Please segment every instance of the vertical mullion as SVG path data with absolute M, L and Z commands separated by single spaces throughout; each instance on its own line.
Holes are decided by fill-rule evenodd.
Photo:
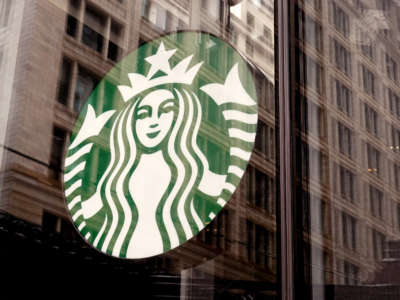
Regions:
M 279 195 L 279 220 L 280 236 L 278 244 L 280 247 L 280 269 L 278 273 L 280 277 L 281 295 L 281 300 L 290 300 L 294 299 L 294 283 L 293 232 L 292 181 L 292 132 L 290 100 L 291 95 L 290 92 L 290 39 L 289 30 L 290 16 L 289 11 L 290 1 L 281 0 L 276 2 L 278 15 L 278 51 L 274 50 L 278 55 L 278 99 L 279 135 L 278 139 L 279 145 L 279 186 L 280 190 Z

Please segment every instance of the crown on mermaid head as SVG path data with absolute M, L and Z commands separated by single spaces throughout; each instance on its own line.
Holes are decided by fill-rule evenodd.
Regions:
M 193 80 L 200 68 L 203 62 L 201 62 L 188 69 L 190 63 L 192 59 L 193 55 L 188 56 L 178 63 L 172 70 L 168 61 L 173 54 L 175 53 L 177 49 L 166 50 L 162 41 L 161 42 L 156 54 L 155 54 L 144 59 L 152 65 L 147 75 L 147 76 L 137 73 L 129 73 L 128 77 L 132 86 L 120 85 L 118 87 L 124 101 L 126 102 L 136 95 L 147 89 L 163 84 L 176 83 L 191 84 Z M 159 70 L 163 71 L 166 75 L 157 77 L 152 79 L 153 75 Z

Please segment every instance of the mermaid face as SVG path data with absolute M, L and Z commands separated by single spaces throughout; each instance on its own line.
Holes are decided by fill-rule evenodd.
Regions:
M 176 105 L 176 101 L 171 91 L 161 89 L 152 92 L 145 96 L 140 102 L 135 110 L 136 130 L 136 134 L 140 143 L 147 148 L 153 148 L 158 146 L 164 139 L 170 130 L 171 129 L 174 117 L 174 109 Z

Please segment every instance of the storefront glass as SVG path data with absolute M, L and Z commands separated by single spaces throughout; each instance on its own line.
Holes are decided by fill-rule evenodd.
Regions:
M 274 41 L 274 1 L 248 0 L 237 1 L 191 0 L 140 1 L 116 0 L 1 0 L 0 5 L 0 171 L 0 257 L 3 273 L 8 273 L 7 281 L 61 283 L 73 278 L 77 282 L 119 281 L 130 284 L 133 289 L 146 291 L 148 299 L 279 299 L 277 228 L 278 179 L 277 158 L 280 148 L 277 143 Z M 222 193 L 208 198 L 208 207 L 218 207 L 216 212 L 198 212 L 200 205 L 187 208 L 193 217 L 186 228 L 183 219 L 178 236 L 181 245 L 174 249 L 172 241 L 163 241 L 167 253 L 140 259 L 117 258 L 130 249 L 117 248 L 118 240 L 99 237 L 100 243 L 114 246 L 95 247 L 96 240 L 91 238 L 92 231 L 82 229 L 91 222 L 74 213 L 74 206 L 95 189 L 90 187 L 77 197 L 72 197 L 78 169 L 71 169 L 77 155 L 72 149 L 79 136 L 75 128 L 77 120 L 80 127 L 90 110 L 87 105 L 91 102 L 95 118 L 116 107 L 118 99 L 130 100 L 118 86 L 128 84 L 128 73 L 135 72 L 146 75 L 165 84 L 173 84 L 159 80 L 174 72 L 174 80 L 187 84 L 184 77 L 201 74 L 194 81 L 198 89 L 210 83 L 227 86 L 217 105 L 210 100 L 216 94 L 211 91 L 197 94 L 204 123 L 198 138 L 194 137 L 188 151 L 193 147 L 204 153 L 214 174 L 228 173 Z M 81 147 L 91 152 L 91 159 L 78 165 L 90 174 L 82 182 L 97 182 L 101 193 L 102 174 L 106 172 L 107 149 L 111 148 L 108 140 L 99 135 L 96 146 Z M 194 52 L 193 60 L 180 74 L 177 66 L 184 58 L 182 48 Z M 235 85 L 229 86 L 228 76 L 237 62 L 239 78 Z M 155 171 L 153 185 L 155 191 L 162 183 L 162 177 Z M 127 157 L 115 162 L 121 170 L 131 162 Z M 139 48 L 137 61 L 124 59 Z M 203 62 L 200 71 L 189 73 L 198 62 Z M 171 55 L 164 61 L 153 59 L 158 55 Z M 246 97 L 255 100 L 258 105 L 246 104 Z M 190 127 L 188 112 L 182 119 Z M 110 198 L 121 197 L 115 192 L 111 189 Z M 176 155 L 186 156 L 184 146 Z M 147 117 L 139 111 L 135 116 L 141 119 Z M 184 129 L 178 133 L 184 137 L 189 134 Z M 237 95 L 239 99 L 233 106 L 229 105 Z M 199 190 L 213 194 L 203 186 Z M 170 166 L 178 164 L 172 157 Z M 257 115 L 256 121 L 247 116 Z M 165 109 L 165 115 L 174 109 Z M 200 169 L 204 173 L 204 160 Z M 185 169 L 189 175 L 194 170 Z
M 400 2 L 387 0 L 369 1 L 304 0 L 292 2 L 290 17 L 293 22 L 291 42 L 291 47 L 294 64 L 292 68 L 292 101 L 295 118 L 294 145 L 295 181 L 294 185 L 295 255 L 295 280 L 298 299 L 396 299 L 400 296 L 398 282 L 400 222 L 399 183 L 399 73 L 399 22 Z

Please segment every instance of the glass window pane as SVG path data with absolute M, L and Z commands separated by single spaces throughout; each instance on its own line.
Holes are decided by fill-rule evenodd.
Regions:
M 295 112 L 295 144 L 294 159 L 297 168 L 296 172 L 294 202 L 296 215 L 295 222 L 295 248 L 296 292 L 299 299 L 390 299 L 400 297 L 397 278 L 398 272 L 393 269 L 398 260 L 399 220 L 399 149 L 400 142 L 398 66 L 400 55 L 397 38 L 400 7 L 398 1 L 350 0 L 300 1 L 293 3 L 293 30 L 296 34 L 290 42 L 294 63 L 290 70 L 293 75 L 293 108 Z
M 0 0 L 0 245 L 0 263 L 5 280 L 1 283 L 65 283 L 97 288 L 107 278 L 111 289 L 115 281 L 127 283 L 133 298 L 156 299 L 279 299 L 279 210 L 278 127 L 275 82 L 275 48 L 276 32 L 274 0 L 100 0 L 28 1 Z M 305 108 L 313 117 L 305 121 L 315 137 L 325 136 L 326 108 L 311 100 Z M 320 23 L 307 16 L 301 33 L 312 47 L 322 53 L 324 31 Z M 310 177 L 326 178 L 326 158 L 319 146 L 310 149 Z M 316 59 L 304 56 L 313 64 L 303 74 L 317 94 L 324 88 L 318 77 L 325 71 Z M 319 214 L 319 219 L 309 225 L 323 233 L 327 205 L 320 197 L 310 199 L 310 210 Z M 351 100 L 343 100 L 343 111 L 350 110 Z M 346 53 L 338 56 L 347 69 Z M 388 59 L 388 70 L 393 71 L 395 65 Z M 351 197 L 351 187 L 343 191 Z M 320 7 L 319 1 L 312 1 L 316 8 Z

